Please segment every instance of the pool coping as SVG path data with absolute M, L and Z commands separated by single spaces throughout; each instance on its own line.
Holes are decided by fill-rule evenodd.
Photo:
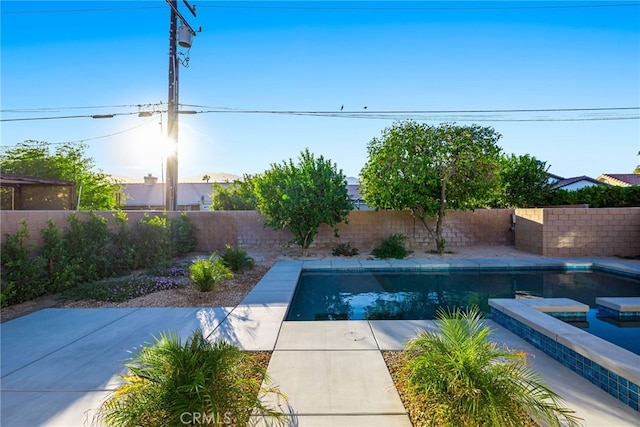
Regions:
M 500 258 L 474 258 L 472 259 L 459 259 L 446 261 L 429 259 L 385 260 L 334 260 L 312 261 L 301 261 L 303 271 L 313 271 L 338 270 L 348 271 L 377 270 L 386 271 L 407 270 L 411 271 L 416 270 L 426 271 L 437 270 L 509 270 L 546 269 L 550 268 L 568 270 L 596 270 L 634 277 L 640 277 L 640 265 L 633 265 L 612 259 L 593 259 L 587 258 L 575 259 L 553 258 L 536 259 Z

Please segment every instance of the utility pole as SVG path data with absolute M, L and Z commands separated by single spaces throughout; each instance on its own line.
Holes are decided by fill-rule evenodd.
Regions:
M 190 35 L 187 40 L 180 40 L 180 45 L 186 47 L 191 47 L 191 36 L 195 36 L 195 32 L 180 13 L 177 8 L 177 0 L 166 0 L 171 9 L 170 18 L 169 59 L 169 72 L 167 120 L 167 135 L 171 149 L 166 161 L 166 182 L 165 209 L 168 211 L 176 211 L 178 206 L 177 202 L 178 188 L 178 117 L 179 95 L 179 81 L 178 74 L 180 62 L 178 56 L 177 50 L 178 44 L 178 18 L 181 22 L 181 25 L 187 28 Z M 185 0 L 183 0 L 185 4 L 194 17 L 196 16 L 195 9 Z
M 177 16 L 176 12 L 177 6 L 177 0 L 171 0 L 170 33 L 169 58 L 168 113 L 167 128 L 167 136 L 171 148 L 168 155 L 166 165 L 166 196 L 165 207 L 167 211 L 173 211 L 177 210 L 178 159 L 178 117 L 177 113 L 178 107 L 178 73 L 177 40 Z

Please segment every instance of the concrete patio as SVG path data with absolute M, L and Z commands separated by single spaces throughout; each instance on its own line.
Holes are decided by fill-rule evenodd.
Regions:
M 268 372 L 272 380 L 288 398 L 292 425 L 304 427 L 411 426 L 410 422 L 382 358 L 381 350 L 397 350 L 421 328 L 433 328 L 433 321 L 386 321 L 283 322 L 299 273 L 305 265 L 304 261 L 277 262 L 238 307 L 218 308 L 47 309 L 1 324 L 1 425 L 6 427 L 31 426 L 78 426 L 90 424 L 96 409 L 116 386 L 117 377 L 131 350 L 153 340 L 161 332 L 172 330 L 185 339 L 198 327 L 212 339 L 225 339 L 247 350 L 273 350 Z M 638 426 L 639 414 L 497 324 L 489 321 L 494 331 L 491 339 L 528 353 L 529 359 L 545 380 L 585 421 L 584 426 Z M 640 262 L 610 261 L 617 268 L 640 272 Z M 255 420 L 260 425 L 266 420 Z

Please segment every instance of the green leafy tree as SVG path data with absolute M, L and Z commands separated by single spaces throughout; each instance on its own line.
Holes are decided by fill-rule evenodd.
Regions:
M 528 367 L 525 353 L 503 348 L 489 340 L 490 328 L 486 326 L 477 307 L 466 311 L 458 309 L 450 311 L 439 310 L 436 322 L 437 331 L 422 331 L 406 345 L 407 360 L 404 366 L 410 392 L 427 398 L 432 407 L 434 425 L 470 427 L 475 426 L 522 426 L 530 416 L 539 421 L 545 420 L 544 425 L 559 426 L 579 426 L 579 419 L 573 411 L 565 407 L 563 400 L 543 382 L 538 373 Z
M 76 200 L 79 200 L 79 208 L 83 210 L 114 210 L 116 206 L 116 195 L 121 189 L 121 185 L 110 176 L 100 170 L 96 171 L 94 160 L 86 155 L 86 145 L 67 143 L 57 146 L 53 152 L 48 142 L 29 140 L 4 151 L 0 157 L 0 169 L 5 173 L 72 181 L 76 182 Z
M 291 159 L 280 164 L 272 164 L 270 169 L 263 174 L 252 179 L 254 191 L 257 199 L 258 210 L 266 217 L 265 224 L 275 229 L 287 229 L 293 234 L 295 243 L 301 246 L 305 257 L 308 253 L 308 249 L 315 237 L 321 224 L 326 224 L 334 228 L 334 232 L 337 236 L 337 223 L 346 222 L 348 214 L 353 208 L 347 189 L 346 177 L 335 165 L 321 156 L 317 159 L 307 148 L 299 155 L 299 163 L 295 164 Z
M 512 154 L 509 156 L 503 156 L 500 162 L 499 179 L 500 179 L 498 200 L 496 204 L 500 207 L 516 207 L 523 208 L 539 206 L 545 203 L 553 189 L 553 185 L 549 183 L 548 168 L 545 162 L 541 162 L 534 157 L 527 154 L 519 156 Z
M 227 182 L 226 185 L 218 183 L 213 183 L 211 188 L 215 191 L 212 196 L 212 210 L 256 210 L 257 206 L 256 196 L 254 195 L 251 175 L 245 175 L 243 180 L 235 180 L 231 183 Z
M 383 131 L 381 137 L 372 139 L 368 146 L 369 159 L 360 173 L 361 191 L 368 205 L 382 209 L 410 210 L 413 216 L 420 220 L 434 240 L 439 253 L 444 252 L 443 226 L 446 209 L 472 209 L 483 204 L 493 192 L 497 183 L 500 149 L 496 143 L 501 136 L 490 127 L 470 126 L 458 126 L 454 124 L 442 124 L 437 127 L 408 121 L 396 123 Z M 435 231 L 428 225 L 427 218 L 436 216 Z

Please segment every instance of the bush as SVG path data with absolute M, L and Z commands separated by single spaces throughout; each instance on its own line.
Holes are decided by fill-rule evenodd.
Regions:
M 43 276 L 43 266 L 41 260 L 33 254 L 34 250 L 28 243 L 30 236 L 26 222 L 22 221 L 20 230 L 13 235 L 5 234 L 6 239 L 2 245 L 0 263 L 2 271 L 0 286 L 0 306 L 4 307 L 9 305 L 27 301 L 45 293 L 45 282 Z
M 115 223 L 114 231 L 112 235 L 113 257 L 112 262 L 115 275 L 125 274 L 135 268 L 137 255 L 134 246 L 132 228 L 129 223 L 126 212 L 119 211 L 113 215 Z
M 173 218 L 169 220 L 170 240 L 171 249 L 170 254 L 171 257 L 179 257 L 187 254 L 193 251 L 196 246 L 195 227 L 184 212 L 177 218 Z
M 340 244 L 335 248 L 333 250 L 332 254 L 335 256 L 353 256 L 358 255 L 359 251 L 357 248 L 351 246 L 350 242 L 349 242 L 345 244 Z
M 234 272 L 238 272 L 247 269 L 251 269 L 254 267 L 255 263 L 254 259 L 248 256 L 246 251 L 242 248 L 234 248 L 227 244 L 224 252 L 220 256 L 220 257 L 225 265 Z
M 575 191 L 568 191 L 560 189 L 553 191 L 544 204 L 552 206 L 559 205 L 567 205 L 586 204 L 593 208 L 616 207 L 636 207 L 640 206 L 640 186 L 623 187 L 615 186 L 594 185 L 594 186 L 585 187 Z
M 47 292 L 58 292 L 72 287 L 82 282 L 82 278 L 81 271 L 83 267 L 78 257 L 67 249 L 67 243 L 61 232 L 50 219 L 47 228 L 40 231 L 44 242 L 40 252 L 40 257 L 46 265 L 47 281 Z
M 27 246 L 29 236 L 27 225 L 24 221 L 21 230 L 13 236 L 8 236 L 2 247 L 2 279 L 0 291 L 0 303 L 4 306 L 29 300 L 43 294 L 68 290 L 79 285 L 129 273 L 136 268 L 149 268 L 158 272 L 165 268 L 173 256 L 184 255 L 195 248 L 195 227 L 185 214 L 170 221 L 163 217 L 152 218 L 147 215 L 132 229 L 129 225 L 126 214 L 121 211 L 114 215 L 115 222 L 114 233 L 110 229 L 105 218 L 90 212 L 84 222 L 73 212 L 67 219 L 69 225 L 66 231 L 61 231 L 51 220 L 41 232 L 43 243 L 36 257 L 36 249 Z M 161 287 L 168 284 L 141 284 L 134 281 L 127 288 L 153 289 L 156 285 Z M 138 290 L 137 296 L 148 291 Z
M 219 282 L 225 279 L 233 278 L 233 274 L 220 258 L 214 259 L 214 254 L 208 259 L 196 259 L 191 265 L 189 270 L 190 274 L 189 277 L 201 292 L 212 291 Z
M 112 258 L 109 252 L 109 245 L 113 239 L 105 218 L 90 212 L 87 219 L 81 222 L 75 212 L 68 217 L 69 228 L 64 235 L 64 249 L 70 262 L 80 267 L 78 270 L 79 280 L 82 283 L 100 279 L 105 277 L 109 277 L 113 275 L 112 266 Z
M 146 213 L 143 218 L 137 223 L 133 233 L 133 245 L 136 255 L 136 263 L 135 268 L 147 267 L 151 268 L 165 266 L 170 258 L 169 242 L 170 242 L 169 234 L 167 230 L 167 222 L 166 217 L 151 217 Z
M 399 234 L 395 234 L 390 236 L 382 242 L 380 246 L 373 249 L 371 253 L 373 255 L 377 258 L 386 259 L 391 258 L 398 259 L 402 259 L 413 252 L 405 248 L 404 244 L 406 240 L 406 236 Z
M 538 421 L 546 421 L 545 425 L 563 425 L 578 426 L 579 422 L 573 411 L 566 408 L 561 398 L 544 384 L 538 374 L 526 365 L 526 354 L 500 347 L 487 339 L 492 331 L 484 323 L 477 308 L 466 311 L 458 309 L 447 312 L 440 309 L 435 323 L 439 331 L 422 331 L 405 345 L 406 360 L 403 368 L 409 392 L 425 405 L 425 418 L 438 425 L 467 427 L 488 425 L 499 426 L 520 426 L 531 416 Z
M 249 425 L 251 415 L 259 414 L 272 417 L 279 425 L 284 425 L 284 413 L 263 405 L 258 396 L 270 393 L 275 393 L 286 399 L 276 388 L 260 386 L 262 379 L 268 381 L 265 370 L 256 366 L 254 356 L 242 352 L 239 348 L 223 341 L 212 343 L 205 338 L 197 329 L 183 346 L 179 337 L 174 333 L 162 334 L 151 344 L 138 350 L 131 361 L 125 365 L 129 371 L 122 376 L 123 384 L 119 389 L 113 392 L 100 408 L 94 421 L 98 424 L 110 426 L 184 426 L 185 414 L 189 414 L 188 423 L 196 413 L 202 419 L 203 415 L 210 421 L 207 425 L 231 425 L 242 426 Z

